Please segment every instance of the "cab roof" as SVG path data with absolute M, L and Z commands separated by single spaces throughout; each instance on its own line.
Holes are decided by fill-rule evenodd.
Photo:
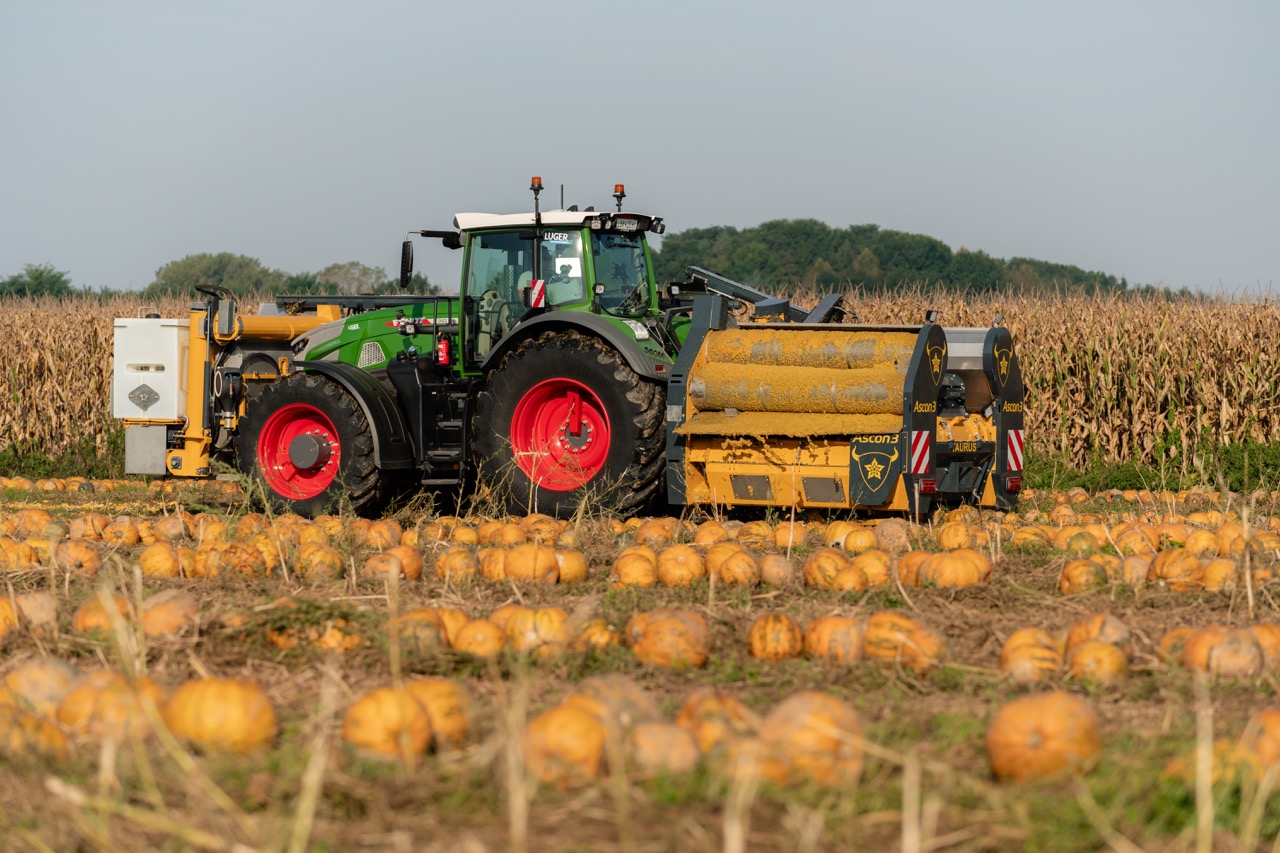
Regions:
M 509 214 L 498 214 L 475 212 L 457 213 L 454 218 L 454 227 L 462 231 L 521 226 L 534 227 L 535 219 L 533 212 Z M 612 211 L 593 211 L 550 210 L 541 212 L 542 226 L 567 226 L 582 227 L 591 219 L 604 213 L 611 215 Z

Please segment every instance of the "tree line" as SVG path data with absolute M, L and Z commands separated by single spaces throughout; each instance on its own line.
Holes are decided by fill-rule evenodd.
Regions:
M 665 237 L 655 263 L 660 280 L 680 280 L 686 266 L 697 265 L 742 282 L 780 291 L 800 285 L 830 290 L 854 286 L 870 291 L 891 290 L 907 284 L 932 284 L 969 292 L 1060 290 L 1087 293 L 1121 292 L 1129 289 L 1126 279 L 1069 265 L 1019 257 L 1006 260 L 963 248 L 955 251 L 937 238 L 865 225 L 834 228 L 816 219 L 775 220 L 745 229 L 723 226 L 687 230 Z
M 774 220 L 746 229 L 724 226 L 690 229 L 664 237 L 661 248 L 652 250 L 659 282 L 682 280 L 687 266 L 699 266 L 744 283 L 781 292 L 800 286 L 834 291 L 855 286 L 874 293 L 909 285 L 935 285 L 966 292 L 1015 292 L 1132 293 L 1150 296 L 1193 296 L 1185 287 L 1175 293 L 1148 285 L 1132 288 L 1124 278 L 1071 265 L 1021 257 L 1003 259 L 963 248 L 954 251 L 937 238 L 865 225 L 834 228 L 814 219 Z M 236 294 L 289 293 L 322 295 L 401 293 L 399 282 L 380 267 L 371 267 L 354 261 L 332 264 L 318 272 L 293 274 L 268 268 L 252 257 L 225 253 L 192 255 L 163 265 L 141 296 L 192 295 L 198 285 L 218 285 Z M 70 275 L 49 265 L 27 265 L 24 271 L 0 280 L 0 296 L 48 295 L 63 296 L 86 293 L 72 286 Z M 416 272 L 408 291 L 421 294 L 443 293 L 443 289 Z
M 172 261 L 159 268 L 153 281 L 139 294 L 145 298 L 193 295 L 199 285 L 223 287 L 236 295 L 271 294 L 338 295 L 345 294 L 388 294 L 402 292 L 398 277 L 391 278 L 382 267 L 372 267 L 353 261 L 331 265 L 319 271 L 294 274 L 268 268 L 255 258 L 230 253 L 202 253 Z M 93 292 L 74 287 L 69 272 L 58 270 L 50 264 L 40 265 L 27 264 L 23 271 L 0 280 L 0 296 L 69 296 L 86 295 L 109 296 L 116 292 L 106 288 Z M 414 273 L 408 291 L 420 294 L 438 294 L 442 290 L 420 273 Z

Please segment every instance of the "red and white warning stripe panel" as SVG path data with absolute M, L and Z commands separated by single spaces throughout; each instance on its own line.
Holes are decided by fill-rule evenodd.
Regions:
M 910 472 L 913 476 L 928 473 L 930 466 L 930 451 L 931 437 L 928 430 L 915 430 L 911 432 Z
M 530 306 L 533 308 L 539 308 L 544 307 L 546 292 L 546 280 L 534 279 L 531 282 Z
M 1009 471 L 1023 471 L 1023 429 L 1010 429 L 1007 434 L 1007 467 Z

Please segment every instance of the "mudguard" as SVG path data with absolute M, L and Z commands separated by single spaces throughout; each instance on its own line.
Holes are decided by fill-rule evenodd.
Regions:
M 549 311 L 522 319 L 493 348 L 481 367 L 487 371 L 498 364 L 503 357 L 525 338 L 545 331 L 562 330 L 582 330 L 602 339 L 620 353 L 632 370 L 642 377 L 664 382 L 668 379 L 670 364 L 656 345 L 651 354 L 634 337 L 600 315 L 575 311 Z

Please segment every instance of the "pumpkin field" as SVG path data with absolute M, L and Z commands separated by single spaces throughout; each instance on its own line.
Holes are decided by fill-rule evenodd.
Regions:
M 619 518 L 584 511 L 569 521 L 415 502 L 378 521 L 338 514 L 311 520 L 259 511 L 236 481 L 202 485 L 0 477 L 0 836 L 15 850 L 540 850 L 1280 850 L 1280 617 L 1280 514 L 1276 492 L 1028 490 L 1013 514 L 952 508 L 923 521 L 786 515 Z

